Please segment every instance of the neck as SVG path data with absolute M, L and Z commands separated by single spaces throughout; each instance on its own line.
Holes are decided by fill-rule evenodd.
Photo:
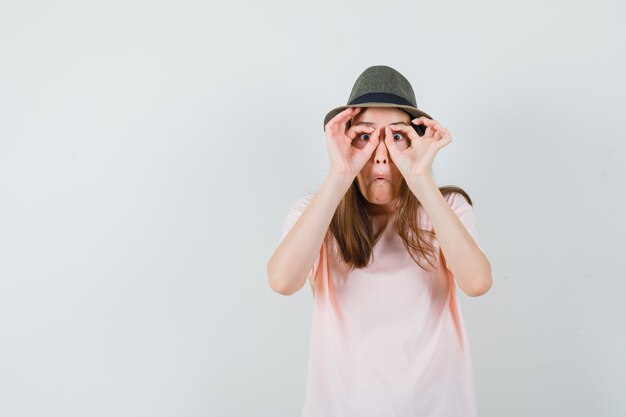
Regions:
M 385 204 L 368 204 L 367 211 L 372 216 L 387 216 L 395 213 L 399 204 L 399 197 L 393 200 L 389 203 Z

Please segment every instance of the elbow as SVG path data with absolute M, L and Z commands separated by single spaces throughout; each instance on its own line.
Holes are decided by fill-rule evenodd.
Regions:
M 276 293 L 287 296 L 292 295 L 294 292 L 287 287 L 284 283 L 284 280 L 279 280 L 281 279 L 276 278 L 276 274 L 272 271 L 271 264 L 271 260 L 267 265 L 267 282 L 270 288 Z
M 292 291 L 284 285 L 279 281 L 272 279 L 272 276 L 268 276 L 268 284 L 273 291 L 278 294 L 288 296 L 293 294 L 294 292 Z
M 478 275 L 473 281 L 472 289 L 468 293 L 469 296 L 476 297 L 481 296 L 485 294 L 489 291 L 493 284 L 492 274 L 491 270 L 491 266 L 485 255 L 486 265 L 483 272 Z
M 472 288 L 472 289 L 467 292 L 467 295 L 474 297 L 482 296 L 488 292 L 492 286 L 493 282 L 491 275 L 489 274 L 475 281 L 476 283 Z
M 466 275 L 459 275 L 463 278 L 457 280 L 459 286 L 465 294 L 471 297 L 477 297 L 486 294 L 492 286 L 493 282 L 491 271 L 491 267 L 487 261 L 484 268 L 481 268 L 472 272 L 468 271 Z

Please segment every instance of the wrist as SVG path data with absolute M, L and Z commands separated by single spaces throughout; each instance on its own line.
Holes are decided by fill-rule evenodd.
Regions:
M 342 197 L 346 193 L 354 181 L 355 177 L 352 175 L 341 174 L 333 172 L 329 172 L 324 181 L 325 184 L 341 193 Z
M 434 180 L 432 175 L 428 174 L 414 174 L 407 179 L 407 184 L 413 193 L 418 197 L 429 190 L 434 188 L 438 189 L 438 187 Z

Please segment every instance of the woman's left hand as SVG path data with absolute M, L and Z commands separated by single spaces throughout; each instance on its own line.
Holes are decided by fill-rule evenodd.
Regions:
M 437 152 L 452 141 L 451 135 L 447 129 L 443 127 L 435 120 L 423 116 L 412 120 L 412 123 L 416 125 L 422 124 L 426 126 L 426 130 L 424 135 L 420 137 L 412 126 L 404 125 L 385 126 L 385 143 L 392 159 L 398 169 L 406 179 L 416 176 L 427 175 L 431 174 L 433 160 Z M 399 149 L 393 139 L 394 132 L 399 132 L 405 134 L 410 139 L 411 143 L 409 147 L 403 150 Z

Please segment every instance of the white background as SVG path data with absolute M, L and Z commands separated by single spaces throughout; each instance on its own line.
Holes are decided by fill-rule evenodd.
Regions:
M 274 293 L 267 284 L 266 267 L 291 202 L 320 186 L 329 166 L 322 121 L 329 109 L 346 103 L 355 78 L 368 66 L 383 64 L 397 69 L 412 82 L 419 106 L 449 129 L 454 140 L 437 155 L 434 168 L 437 185 L 456 184 L 472 196 L 481 238 L 493 268 L 494 287 L 482 297 L 461 299 L 475 368 L 479 413 L 481 417 L 576 416 L 623 416 L 626 365 L 624 223 L 625 157 L 624 4 L 617 1 L 346 2 L 56 1 L 3 1 L 0 5 L 0 416 L 299 416 L 304 398 L 313 299 L 308 284 L 291 298 Z

